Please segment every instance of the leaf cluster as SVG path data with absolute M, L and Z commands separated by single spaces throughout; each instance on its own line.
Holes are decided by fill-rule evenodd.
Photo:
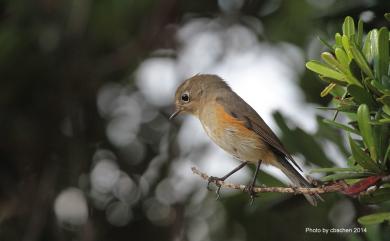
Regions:
M 321 40 L 329 49 L 321 54 L 322 62 L 313 60 L 306 63 L 306 67 L 317 74 L 319 78 L 328 83 L 327 87 L 321 92 L 321 96 L 332 95 L 334 107 L 325 107 L 321 109 L 335 110 L 336 114 L 333 120 L 327 119 L 323 122 L 347 133 L 351 154 L 347 161 L 348 167 L 344 168 L 319 168 L 312 171 L 327 173 L 323 178 L 324 181 L 345 180 L 350 183 L 369 176 L 389 175 L 390 166 L 390 98 L 389 49 L 390 39 L 389 30 L 385 27 L 370 30 L 366 35 L 363 30 L 363 22 L 359 20 L 356 27 L 354 20 L 350 17 L 346 17 L 342 26 L 342 33 L 336 33 L 334 45 Z M 390 200 L 390 188 L 383 185 L 369 195 L 361 195 L 360 198 L 363 203 L 380 203 Z M 379 223 L 390 219 L 390 213 L 379 213 L 378 218 L 372 217 L 363 217 L 358 220 L 363 224 L 374 223 Z M 339 112 L 345 114 L 348 118 L 349 122 L 345 124 L 335 121 Z

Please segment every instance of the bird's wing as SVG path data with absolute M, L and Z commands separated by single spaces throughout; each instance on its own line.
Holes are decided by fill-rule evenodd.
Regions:
M 244 101 L 241 97 L 234 93 L 233 95 L 226 96 L 215 100 L 224 106 L 226 112 L 230 114 L 233 117 L 245 123 L 245 126 L 249 129 L 253 131 L 266 143 L 274 150 L 275 154 L 284 158 L 291 161 L 301 172 L 302 170 L 295 161 L 289 153 L 285 148 L 279 139 L 274 133 L 271 129 L 257 113 L 253 108 Z M 225 98 L 229 98 L 228 103 L 232 104 L 227 106 Z

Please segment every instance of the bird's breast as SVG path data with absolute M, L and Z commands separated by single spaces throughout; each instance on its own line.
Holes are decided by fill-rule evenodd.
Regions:
M 232 116 L 230 113 L 226 112 L 224 107 L 217 103 L 213 103 L 206 106 L 200 113 L 199 118 L 207 135 L 218 145 L 223 149 L 232 155 L 242 160 L 255 162 L 261 159 L 264 159 L 264 156 L 267 155 L 268 149 L 257 133 L 247 128 L 244 122 Z

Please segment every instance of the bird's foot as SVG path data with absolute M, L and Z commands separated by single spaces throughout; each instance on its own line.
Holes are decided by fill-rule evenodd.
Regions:
M 224 179 L 218 177 L 210 176 L 208 179 L 207 188 L 210 192 L 211 191 L 210 184 L 210 183 L 214 183 L 217 187 L 216 194 L 216 200 L 220 199 L 220 193 L 221 185 L 217 182 L 220 181 L 224 181 Z
M 293 189 L 294 193 L 292 194 L 296 195 L 299 194 L 298 189 L 298 187 L 293 185 L 289 185 L 290 188 Z
M 257 194 L 254 190 L 255 187 L 254 184 L 250 184 L 246 186 L 244 190 L 244 192 L 247 192 L 249 194 L 250 198 L 250 206 L 252 206 L 255 198 L 259 196 Z
M 309 176 L 305 177 L 307 178 L 308 182 L 314 186 L 314 187 L 318 187 L 319 186 L 324 184 L 319 180 L 312 178 L 314 177 Z

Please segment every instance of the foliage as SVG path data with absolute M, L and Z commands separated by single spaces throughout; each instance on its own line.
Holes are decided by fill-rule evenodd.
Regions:
M 373 29 L 364 36 L 362 19 L 358 21 L 357 28 L 352 17 L 346 17 L 342 27 L 342 33 L 335 33 L 335 41 L 334 45 L 324 43 L 330 50 L 321 54 L 322 62 L 312 60 L 306 63 L 306 67 L 320 76 L 318 77 L 329 84 L 321 93 L 321 96 L 333 95 L 332 103 L 336 106 L 323 109 L 336 110 L 336 114 L 333 120 L 324 119 L 325 123 L 338 129 L 347 135 L 351 151 L 351 155 L 347 163 L 349 167 L 320 168 L 313 171 L 327 173 L 323 178 L 324 181 L 339 180 L 344 180 L 350 184 L 369 176 L 381 176 L 389 174 L 390 160 L 390 89 L 389 60 L 389 30 L 385 27 L 378 29 Z M 385 183 L 381 182 L 377 189 L 369 194 L 360 193 L 360 202 L 375 204 L 390 200 L 390 193 Z M 384 222 L 389 219 L 389 213 L 385 212 L 366 216 L 357 219 L 362 224 L 371 224 Z M 344 124 L 335 120 L 339 112 L 344 113 L 350 122 Z
M 365 13 L 381 16 L 390 4 L 386 0 L 314 1 L 301 0 L 293 1 L 243 1 L 242 9 L 229 15 L 219 10 L 218 4 L 240 1 L 163 1 L 149 0 L 87 1 L 31 1 L 5 0 L 0 3 L 1 22 L 0 27 L 0 73 L 1 77 L 0 100 L 1 161 L 0 166 L 0 240 L 130 240 L 204 240 L 312 240 L 354 240 L 378 240 L 389 233 L 383 226 L 367 227 L 367 239 L 353 234 L 320 235 L 305 232 L 305 227 L 338 227 L 343 220 L 342 227 L 354 225 L 352 218 L 370 210 L 366 204 L 388 200 L 389 188 L 382 188 L 368 197 L 360 197 L 361 205 L 345 201 L 343 196 L 335 194 L 324 195 L 325 202 L 315 208 L 307 204 L 301 195 L 287 195 L 275 193 L 260 195 L 252 207 L 248 206 L 248 196 L 224 190 L 220 201 L 197 180 L 193 181 L 187 163 L 189 158 L 197 162 L 206 150 L 203 144 L 192 149 L 191 154 L 180 152 L 182 144 L 172 137 L 180 128 L 167 120 L 166 115 L 172 111 L 170 104 L 156 106 L 149 103 L 151 93 L 145 96 L 140 93 L 137 77 L 138 67 L 156 58 L 175 61 L 187 70 L 190 56 L 176 38 L 189 33 L 180 30 L 189 24 L 202 22 L 212 27 L 218 22 L 226 29 L 243 24 L 251 29 L 261 42 L 272 49 L 294 44 L 298 48 L 291 54 L 317 51 L 317 46 L 311 46 L 313 34 L 322 29 L 331 30 L 344 16 Z M 309 160 L 319 167 L 332 167 L 333 163 L 324 143 L 334 145 L 343 157 L 349 153 L 337 129 L 319 120 L 317 133 L 307 133 L 301 124 L 295 126 L 285 113 L 274 114 L 284 145 L 300 159 Z M 68 189 L 83 191 L 89 217 L 83 226 L 74 226 L 59 219 L 55 210 L 55 201 Z M 302 73 L 301 59 L 288 58 L 290 54 L 280 57 L 298 70 L 290 77 L 298 78 L 304 101 L 324 105 L 330 100 L 317 95 L 323 85 L 320 81 L 313 81 L 308 71 Z M 91 174 L 100 167 L 102 162 L 107 168 L 105 174 L 120 172 L 121 183 L 127 188 L 116 188 L 103 193 L 93 191 Z M 77 199 L 63 203 L 69 209 L 61 214 L 76 222 L 72 215 L 82 214 L 77 207 L 84 204 Z M 258 181 L 269 186 L 279 186 L 284 184 L 273 176 L 262 172 Z M 113 131 L 127 140 L 134 139 L 130 144 L 119 144 L 111 139 Z M 248 43 L 238 32 L 233 39 L 225 39 L 243 47 Z M 230 48 L 214 61 L 230 62 Z M 374 17 L 364 25 L 377 26 L 382 23 L 381 18 Z M 156 81 L 162 85 L 164 72 L 157 72 Z M 199 40 L 211 41 L 203 35 L 191 33 Z M 355 208 L 355 213 L 344 207 L 345 212 L 338 212 L 340 206 Z M 221 166 L 226 160 L 222 158 L 211 162 Z M 185 71 L 179 71 L 174 78 L 183 79 Z M 248 65 L 238 65 L 231 69 L 240 68 L 246 69 Z M 116 165 L 113 171 L 106 161 Z M 130 195 L 117 195 L 121 190 Z M 191 24 L 197 30 L 201 25 Z M 107 181 L 104 175 L 98 172 L 100 177 Z M 276 89 L 274 94 L 285 92 Z M 260 75 L 259 81 L 267 77 Z

